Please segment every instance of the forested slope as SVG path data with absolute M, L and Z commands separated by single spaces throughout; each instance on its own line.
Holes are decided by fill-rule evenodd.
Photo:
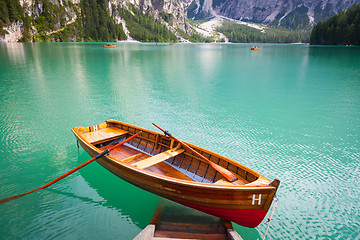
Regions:
M 340 13 L 323 22 L 319 22 L 313 29 L 311 33 L 310 40 L 310 44 L 315 45 L 360 45 L 360 4 L 355 4 L 350 8 L 346 11 Z

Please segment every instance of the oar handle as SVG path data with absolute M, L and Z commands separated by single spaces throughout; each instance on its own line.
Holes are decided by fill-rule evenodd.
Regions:
M 226 169 L 214 163 L 201 154 L 191 147 L 181 140 L 180 140 L 176 138 L 166 131 L 154 123 L 152 123 L 152 124 L 163 132 L 164 132 L 164 134 L 170 137 L 179 142 L 183 146 L 191 151 L 199 157 L 208 162 L 211 166 L 228 180 L 228 181 L 233 182 L 239 179 L 233 174 L 233 173 Z
M 152 123 L 153 125 L 163 132 L 164 132 L 164 134 L 170 137 L 172 137 L 172 135 L 167 131 L 163 129 L 154 123 Z M 174 137 L 173 137 L 174 139 L 176 138 Z

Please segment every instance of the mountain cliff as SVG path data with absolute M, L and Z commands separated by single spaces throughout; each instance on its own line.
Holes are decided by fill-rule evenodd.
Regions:
M 232 19 L 262 24 L 280 26 L 293 29 L 302 29 L 313 25 L 313 24 L 326 19 L 352 6 L 357 2 L 360 2 L 359 0 L 265 0 L 193 0 L 188 10 L 188 17 L 196 19 L 202 19 L 208 17 L 212 17 L 214 14 L 223 16 Z
M 128 40 L 137 39 L 143 41 L 174 41 L 178 39 L 186 41 L 182 35 L 186 37 L 193 32 L 189 27 L 189 22 L 186 15 L 186 1 L 178 0 L 19 0 L 0 0 L 0 40 L 5 41 L 108 41 Z
M 243 24 L 259 30 L 256 34 L 264 33 L 268 30 L 265 25 L 284 28 L 299 31 L 305 29 L 309 30 L 315 23 L 328 18 L 360 1 L 359 0 L 229 0 L 0 0 L 0 41 L 14 42 L 19 41 L 112 41 L 133 40 L 159 42 L 182 41 L 224 41 L 229 38 L 232 31 L 225 38 L 223 34 L 216 32 L 215 27 L 225 21 L 230 21 L 236 24 Z M 212 20 L 207 24 L 198 24 L 188 19 Z M 263 24 L 261 26 L 251 23 Z

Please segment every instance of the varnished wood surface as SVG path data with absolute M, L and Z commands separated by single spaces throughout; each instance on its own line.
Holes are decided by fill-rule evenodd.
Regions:
M 153 156 L 146 159 L 132 164 L 132 166 L 134 166 L 140 169 L 145 169 L 149 167 L 164 161 L 168 159 L 176 156 L 184 152 L 183 148 L 175 151 L 169 150 L 166 151 Z
M 102 128 L 96 131 L 88 132 L 83 133 L 83 137 L 89 142 L 95 145 L 99 143 L 115 139 L 123 135 L 127 134 L 127 131 L 122 130 L 118 128 L 112 127 L 105 127 L 107 128 Z
M 239 176 L 239 181 L 232 183 L 226 182 L 223 177 L 211 168 L 208 163 L 198 158 L 186 150 L 182 153 L 165 161 L 161 161 L 144 169 L 137 168 L 137 163 L 162 153 L 177 145 L 177 143 L 171 143 L 170 139 L 162 134 L 113 120 L 109 120 L 104 123 L 99 124 L 100 128 L 116 128 L 127 132 L 123 137 L 130 136 L 140 131 L 144 132 L 129 142 L 129 146 L 122 146 L 112 151 L 110 155 L 99 159 L 98 162 L 104 167 L 119 177 L 143 189 L 158 195 L 186 205 L 197 206 L 205 212 L 209 209 L 219 213 L 222 217 L 222 212 L 229 210 L 230 217 L 232 211 L 252 210 L 263 211 L 266 215 L 279 184 L 278 180 L 271 182 L 263 176 L 239 163 L 218 154 L 194 145 L 188 144 L 211 161 L 231 171 Z M 79 127 L 72 130 L 83 148 L 93 157 L 110 145 L 106 146 L 94 145 L 85 137 L 93 127 Z M 237 223 L 246 226 L 247 216 L 241 216 Z M 262 218 L 248 226 L 255 227 L 265 215 L 261 213 Z
M 123 145 L 118 148 L 113 150 L 110 155 L 111 156 L 117 159 L 121 162 L 125 162 L 130 165 L 133 165 L 139 162 L 147 160 L 151 158 L 151 156 L 147 154 L 143 153 L 141 153 L 137 150 L 133 148 Z M 184 180 L 191 181 L 195 181 L 190 178 L 176 169 L 167 164 L 162 162 L 158 162 L 156 165 L 149 166 L 146 170 L 150 172 L 169 177 L 178 178 Z M 100 148 L 103 152 L 107 147 L 109 146 Z M 182 151 L 177 152 L 180 153 L 184 151 Z

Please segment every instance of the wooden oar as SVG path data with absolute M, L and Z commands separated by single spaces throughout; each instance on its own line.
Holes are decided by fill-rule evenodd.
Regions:
M 140 134 L 143 131 L 141 131 L 136 134 L 132 136 L 117 144 L 110 148 L 105 150 L 96 156 L 78 166 L 59 177 L 39 188 L 28 192 L 13 196 L 0 199 L 0 204 L 7 202 L 26 195 L 35 192 L 46 188 L 66 177 L 80 169 L 92 162 L 102 157 L 116 148 L 131 140 Z
M 164 132 L 164 134 L 177 141 L 183 146 L 194 153 L 195 154 L 199 157 L 208 162 L 211 167 L 212 167 L 222 175 L 230 182 L 233 182 L 239 179 L 233 174 L 233 173 L 226 169 L 214 163 L 192 148 L 184 142 L 178 139 L 173 136 L 168 132 L 164 130 L 160 127 L 153 123 L 152 124 L 163 132 Z

